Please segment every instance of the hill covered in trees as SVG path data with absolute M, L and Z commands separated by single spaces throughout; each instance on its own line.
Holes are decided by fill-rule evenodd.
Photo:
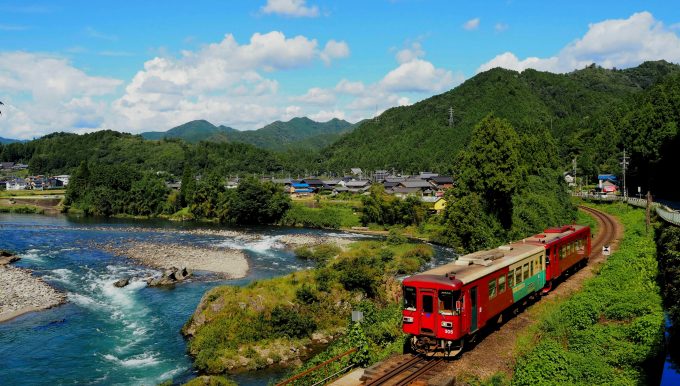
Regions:
M 591 183 L 598 173 L 607 172 L 616 173 L 620 171 L 619 158 L 624 147 L 636 153 L 633 165 L 644 187 L 658 188 L 648 176 L 647 159 L 653 152 L 650 147 L 655 147 L 661 152 L 676 135 L 673 127 L 678 120 L 678 99 L 676 91 L 680 66 L 662 61 L 644 63 L 637 67 L 623 70 L 608 70 L 594 65 L 568 74 L 556 74 L 527 69 L 521 73 L 498 68 L 479 74 L 450 91 L 424 100 L 413 105 L 389 109 L 376 119 L 364 122 L 353 131 L 322 151 L 316 161 L 321 169 L 341 170 L 356 166 L 372 169 L 391 169 L 413 171 L 429 169 L 442 171 L 449 170 L 457 153 L 468 144 L 473 127 L 489 113 L 506 120 L 521 134 L 531 135 L 539 128 L 548 130 L 557 142 L 560 165 L 566 169 L 576 156 L 581 175 L 589 176 Z M 648 137 L 636 134 L 637 126 L 642 119 L 640 115 L 647 117 L 647 132 L 658 140 L 643 146 Z M 664 100 L 663 107 L 655 107 L 655 100 Z M 453 108 L 453 121 L 449 124 L 449 108 Z M 631 150 L 640 146 L 646 149 Z
M 196 143 L 201 141 L 220 142 L 238 142 L 251 144 L 259 148 L 278 151 L 293 149 L 312 149 L 317 150 L 332 143 L 340 138 L 342 134 L 350 132 L 354 125 L 346 121 L 335 118 L 327 122 L 317 122 L 305 117 L 300 118 L 294 118 L 286 122 L 277 121 L 256 130 L 248 131 L 241 131 L 225 126 L 216 126 L 205 120 L 192 121 L 171 129 L 166 132 L 147 132 L 140 134 L 146 139 L 155 140 L 175 138 L 181 139 L 191 143 Z

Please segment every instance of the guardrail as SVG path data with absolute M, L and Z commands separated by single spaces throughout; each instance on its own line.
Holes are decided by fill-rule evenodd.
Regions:
M 647 200 L 639 198 L 631 197 L 625 198 L 620 196 L 610 195 L 604 195 L 582 194 L 576 193 L 574 196 L 580 197 L 586 200 L 602 202 L 609 202 L 622 201 L 634 206 L 643 208 L 647 208 Z M 660 218 L 661 218 L 665 221 L 680 227 L 680 212 L 675 211 L 659 203 L 652 202 L 652 207 Z
M 275 386 L 292 385 L 310 385 L 314 386 L 323 385 L 347 371 L 355 366 L 350 360 L 350 355 L 358 351 L 358 348 L 353 348 L 311 368 L 279 383 Z M 331 364 L 338 364 L 341 369 L 332 369 Z

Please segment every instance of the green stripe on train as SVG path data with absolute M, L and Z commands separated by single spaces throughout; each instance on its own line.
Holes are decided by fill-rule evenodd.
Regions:
M 543 288 L 546 282 L 545 277 L 545 271 L 539 271 L 538 273 L 519 284 L 513 287 L 513 299 L 515 303 L 527 296 Z

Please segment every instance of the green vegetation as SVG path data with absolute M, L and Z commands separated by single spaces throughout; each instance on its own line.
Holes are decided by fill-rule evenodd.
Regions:
M 189 173 L 181 192 L 171 191 L 165 185 L 163 176 L 156 173 L 140 172 L 127 165 L 116 165 L 88 164 L 83 162 L 73 176 L 67 190 L 64 203 L 65 211 L 75 209 L 87 214 L 107 216 L 117 215 L 146 216 L 158 216 L 162 215 L 178 219 L 192 218 L 214 220 L 224 223 L 245 225 L 277 223 L 290 206 L 290 199 L 280 188 L 271 183 L 262 183 L 252 177 L 244 178 L 236 189 L 226 189 L 221 178 L 214 174 L 209 175 L 197 182 Z
M 638 209 L 632 209 L 623 204 L 614 204 L 597 208 L 617 215 L 625 226 L 625 233 L 617 251 L 611 255 L 601 267 L 598 275 L 586 282 L 583 289 L 565 301 L 547 309 L 541 315 L 538 325 L 523 342 L 512 381 L 512 385 L 529 385 L 546 383 L 563 384 L 646 384 L 649 380 L 647 370 L 662 352 L 664 318 L 658 286 L 656 282 L 657 266 L 654 241 L 645 231 L 644 212 Z
M 348 228 L 360 225 L 359 218 L 356 214 L 357 208 L 350 202 L 346 203 L 340 202 L 330 202 L 327 200 L 322 200 L 316 208 L 310 207 L 298 202 L 293 202 L 292 206 L 285 214 L 279 224 L 286 226 L 333 229 Z
M 382 225 L 392 225 L 399 224 L 408 226 L 413 224 L 417 225 L 425 221 L 427 213 L 427 209 L 417 196 L 409 196 L 403 200 L 393 195 L 386 194 L 383 186 L 378 184 L 371 186 L 369 195 L 361 197 L 363 207 L 361 221 L 365 226 L 372 223 Z
M 295 273 L 282 277 L 252 283 L 245 287 L 221 286 L 208 291 L 204 296 L 196 312 L 182 330 L 190 338 L 189 349 L 200 372 L 210 374 L 220 374 L 243 367 L 260 368 L 275 363 L 287 363 L 299 356 L 307 356 L 313 335 L 334 340 L 347 328 L 350 311 L 358 307 L 367 311 L 368 319 L 377 322 L 364 331 L 373 346 L 367 355 L 377 358 L 384 349 L 395 350 L 395 338 L 401 337 L 399 305 L 395 301 L 399 292 L 399 283 L 393 277 L 397 272 L 412 272 L 434 256 L 432 248 L 428 245 L 407 243 L 391 244 L 375 241 L 363 241 L 350 244 L 344 251 L 334 245 L 324 244 L 312 247 L 299 248 L 296 252 L 306 258 L 315 259 L 318 265 L 316 269 Z M 340 340 L 345 345 L 351 333 Z M 292 346 L 298 354 L 290 351 Z
M 657 256 L 659 264 L 659 272 L 658 279 L 664 303 L 664 307 L 671 325 L 668 346 L 667 344 L 672 365 L 676 368 L 680 368 L 680 317 L 680 227 L 664 223 L 656 229 L 655 237 L 657 248 Z
M 508 121 L 489 115 L 475 127 L 469 144 L 466 149 L 460 152 L 456 163 L 458 172 L 456 188 L 448 191 L 445 197 L 448 203 L 442 218 L 444 229 L 438 240 L 447 244 L 458 247 L 461 252 L 477 250 L 496 246 L 511 239 L 517 239 L 554 225 L 568 223 L 575 219 L 575 209 L 552 154 L 557 151 L 550 133 L 538 131 L 531 137 L 518 135 Z

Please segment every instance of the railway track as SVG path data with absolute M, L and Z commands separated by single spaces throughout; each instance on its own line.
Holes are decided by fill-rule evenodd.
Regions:
M 601 211 L 585 206 L 579 206 L 580 209 L 590 214 L 598 219 L 601 225 L 596 236 L 592 242 L 592 251 L 601 251 L 603 246 L 608 245 L 615 239 L 618 226 L 614 219 L 609 215 Z M 594 252 L 593 255 L 598 254 L 602 252 Z
M 431 376 L 435 368 L 442 363 L 445 359 L 427 357 L 420 355 L 413 355 L 403 359 L 402 361 L 378 374 L 363 383 L 364 386 L 377 386 L 381 385 L 388 386 L 405 386 L 417 381 L 427 380 L 429 375 Z

